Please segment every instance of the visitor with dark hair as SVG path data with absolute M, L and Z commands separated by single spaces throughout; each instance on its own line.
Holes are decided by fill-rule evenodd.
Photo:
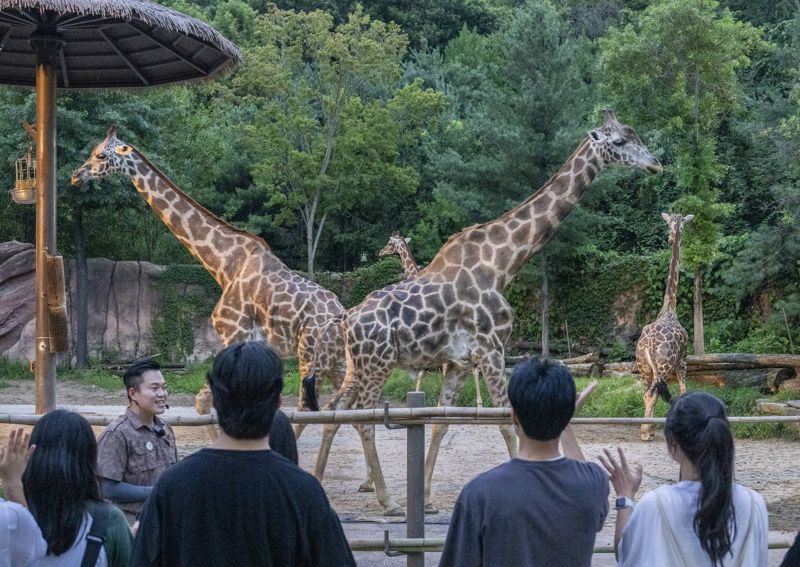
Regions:
M 283 382 L 283 367 L 279 356 L 263 341 L 232 344 L 218 354 L 207 377 L 220 426 L 220 437 L 209 447 L 196 452 L 168 470 L 160 477 L 145 507 L 134 544 L 133 563 L 138 567 L 169 565 L 173 567 L 208 565 L 342 567 L 355 565 L 337 515 L 333 511 L 319 482 L 312 476 L 269 448 L 268 439 L 274 416 L 280 405 Z
M 132 536 L 127 522 L 122 512 L 114 506 L 101 500 L 96 469 L 97 457 L 97 444 L 93 430 L 87 420 L 78 414 L 63 410 L 54 410 L 40 418 L 31 433 L 30 444 L 35 447 L 22 477 L 25 499 L 32 514 L 36 520 L 47 543 L 47 555 L 34 564 L 38 567 L 72 567 L 82 565 L 102 567 L 128 567 L 132 545 Z M 84 559 L 89 556 L 95 560 Z
M 516 365 L 509 382 L 508 393 L 512 409 L 512 421 L 519 437 L 519 451 L 517 457 L 478 476 L 465 486 L 458 498 L 452 515 L 440 566 L 466 567 L 498 565 L 563 567 L 590 566 L 596 534 L 601 528 L 608 511 L 609 484 L 607 475 L 599 465 L 586 462 L 569 422 L 597 384 L 592 382 L 578 397 L 573 377 L 565 366 L 536 358 Z
M 648 493 L 634 506 L 634 499 L 642 478 L 642 465 L 632 468 L 628 464 L 622 449 L 618 448 L 619 464 L 608 449 L 600 458 L 607 470 L 618 497 L 615 542 L 619 566 L 651 565 L 656 557 L 659 565 L 724 566 L 762 566 L 767 564 L 768 542 L 768 521 L 765 503 L 759 494 L 734 482 L 734 443 L 724 404 L 713 395 L 703 392 L 691 392 L 678 397 L 669 410 L 664 431 L 669 454 L 679 465 L 679 483 L 662 486 Z
M 129 404 L 124 414 L 109 424 L 99 439 L 98 471 L 103 496 L 116 504 L 124 511 L 129 524 L 134 524 L 139 515 L 157 477 L 170 466 L 177 462 L 177 451 L 174 433 L 170 425 L 158 417 L 168 408 L 165 382 L 158 363 L 151 359 L 142 359 L 132 363 L 127 369 L 123 377 Z
M 35 520 L 26 508 L 22 480 L 22 475 L 32 452 L 35 448 L 29 445 L 30 434 L 24 433 L 22 427 L 10 431 L 7 446 L 0 446 L 0 479 L 7 501 L 0 497 L 0 567 L 28 567 L 33 565 L 47 552 L 47 545 Z

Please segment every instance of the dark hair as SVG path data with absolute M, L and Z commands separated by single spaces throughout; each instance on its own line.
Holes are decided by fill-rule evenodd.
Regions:
M 212 393 L 213 405 L 217 412 L 220 427 L 231 437 L 241 439 L 257 439 L 268 435 L 275 413 L 279 406 L 280 397 L 283 386 L 283 370 L 282 361 L 275 351 L 262 341 L 236 343 L 222 350 L 216 357 L 207 378 Z
M 697 469 L 701 478 L 701 485 L 697 511 L 694 517 L 694 530 L 713 565 L 721 564 L 725 555 L 729 553 L 736 530 L 733 500 L 733 481 L 734 443 L 724 404 L 713 395 L 703 392 L 691 392 L 678 397 L 669 410 L 665 426 L 665 435 L 668 441 L 677 443 L 681 450 Z
M 569 423 L 575 411 L 576 389 L 574 381 L 569 371 L 565 366 L 553 363 L 546 359 L 534 358 L 516 365 L 511 376 L 508 389 L 509 400 L 526 436 L 535 440 L 544 441 L 558 438 Z
M 97 445 L 95 436 L 88 421 L 79 414 L 63 410 L 54 410 L 40 418 L 32 431 L 30 443 L 37 446 L 28 462 L 22 478 L 24 492 L 28 507 L 36 520 L 48 545 L 48 555 L 61 555 L 72 546 L 79 532 L 89 501 L 100 501 L 100 496 L 96 469 L 97 459 Z
M 143 381 L 143 374 L 147 371 L 153 370 L 160 371 L 161 367 L 159 363 L 152 359 L 149 358 L 145 359 L 140 359 L 136 360 L 129 365 L 123 376 L 123 381 L 127 392 L 131 387 L 138 391 Z

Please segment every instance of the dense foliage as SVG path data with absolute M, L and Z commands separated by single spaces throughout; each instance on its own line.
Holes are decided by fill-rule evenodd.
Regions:
M 264 237 L 282 260 L 336 290 L 349 305 L 376 286 L 392 280 L 396 261 L 370 266 L 393 229 L 409 234 L 418 263 L 428 262 L 448 236 L 470 224 L 494 218 L 532 193 L 563 163 L 588 130 L 599 124 L 599 109 L 613 105 L 620 120 L 633 126 L 664 164 L 664 174 L 650 178 L 629 170 L 606 170 L 547 247 L 551 331 L 555 344 L 576 343 L 630 353 L 630 337 L 615 340 L 614 311 L 633 293 L 636 323 L 650 321 L 660 307 L 669 256 L 662 210 L 696 215 L 686 235 L 678 315 L 692 333 L 692 276 L 702 273 L 706 350 L 788 351 L 800 340 L 800 230 L 799 162 L 800 140 L 800 13 L 793 2 L 758 3 L 733 0 L 564 0 L 375 1 L 287 0 L 166 0 L 162 3 L 206 20 L 242 47 L 246 63 L 230 77 L 207 85 L 140 92 L 65 94 L 58 98 L 58 235 L 61 251 L 73 256 L 78 232 L 85 236 L 87 255 L 185 265 L 194 261 L 123 178 L 72 188 L 68 179 L 113 122 L 122 138 L 137 147 L 189 194 L 226 220 Z M 35 119 L 32 92 L 1 89 L 0 100 L 6 119 L 0 126 L 0 183 L 11 188 L 14 162 L 28 146 L 21 121 Z M 534 257 L 507 292 L 519 314 L 515 337 L 538 342 L 541 275 L 539 260 Z M 0 240 L 33 241 L 33 209 L 0 201 Z M 187 349 L 189 339 L 163 330 L 163 348 Z M 330 272 L 356 271 L 358 284 L 342 290 Z M 183 315 L 190 308 L 176 298 L 170 308 Z

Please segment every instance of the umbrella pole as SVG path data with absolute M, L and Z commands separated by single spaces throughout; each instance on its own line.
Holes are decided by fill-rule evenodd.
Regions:
M 36 84 L 36 157 L 37 162 L 36 181 L 37 198 L 36 207 L 36 293 L 35 348 L 36 352 L 35 375 L 35 410 L 37 414 L 44 414 L 55 408 L 56 402 L 55 384 L 56 380 L 55 354 L 51 353 L 47 295 L 47 283 L 48 279 L 46 255 L 56 255 L 56 143 L 56 68 L 59 50 L 63 43 L 57 35 L 33 35 L 30 42 L 37 51 Z

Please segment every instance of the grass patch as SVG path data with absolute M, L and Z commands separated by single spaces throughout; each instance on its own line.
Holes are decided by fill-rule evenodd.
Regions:
M 0 356 L 0 384 L 8 385 L 7 380 L 34 380 L 34 374 L 30 371 L 28 366 L 19 362 L 13 362 Z
M 578 415 L 584 417 L 641 417 L 644 413 L 641 385 L 635 376 L 627 376 L 600 379 L 598 386 Z M 754 387 L 724 388 L 687 382 L 688 391 L 706 391 L 720 398 L 726 404 L 729 415 L 742 416 L 756 415 L 756 400 L 768 398 L 774 401 L 786 401 L 798 397 L 794 392 L 783 392 L 767 397 Z M 188 366 L 185 372 L 178 373 L 167 370 L 163 371 L 169 393 L 194 394 L 201 389 L 211 365 L 209 361 Z M 70 369 L 58 369 L 58 378 L 95 386 L 111 391 L 122 391 L 122 377 L 100 368 L 89 368 L 84 370 Z M 760 423 L 756 424 L 733 424 L 735 437 L 758 439 L 779 437 L 798 438 L 794 430 L 781 423 Z M 416 375 L 410 377 L 405 371 L 394 369 L 384 388 L 384 398 L 397 402 L 405 402 L 407 392 L 415 389 Z M 11 381 L 32 380 L 34 376 L 25 365 L 0 358 L 0 388 L 8 386 Z M 284 361 L 284 395 L 294 396 L 298 394 L 301 379 L 297 361 L 293 359 Z M 442 372 L 425 372 L 421 388 L 426 393 L 426 404 L 432 406 L 438 403 L 442 381 Z M 470 375 L 466 379 L 455 405 L 463 407 L 475 407 L 476 401 L 474 381 Z M 656 405 L 656 417 L 665 417 L 669 406 L 660 398 Z M 481 380 L 481 390 L 484 407 L 493 407 L 485 383 Z M 576 386 L 580 391 L 592 380 L 587 377 L 577 377 Z M 329 395 L 334 390 L 329 381 L 323 381 L 322 392 Z M 675 397 L 679 391 L 677 384 L 671 384 L 670 389 Z

